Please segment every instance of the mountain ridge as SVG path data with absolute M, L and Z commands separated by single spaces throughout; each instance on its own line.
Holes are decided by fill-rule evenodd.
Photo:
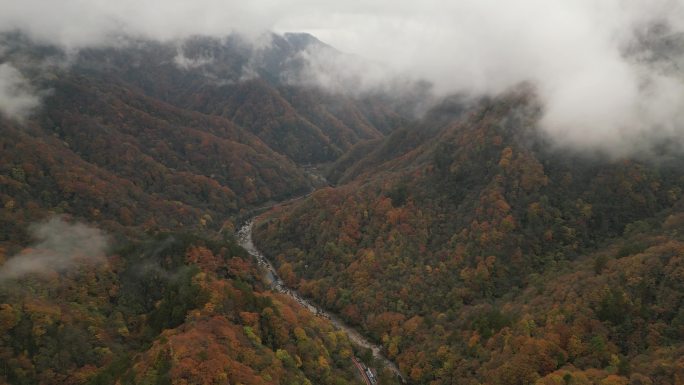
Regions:
M 647 364 L 649 357 L 682 368 L 674 356 L 667 358 L 652 352 L 681 348 L 682 342 L 674 327 L 649 344 L 625 345 L 655 325 L 662 325 L 677 316 L 671 311 L 659 308 L 627 281 L 619 279 L 621 268 L 637 280 L 649 279 L 646 272 L 637 270 L 639 262 L 650 265 L 667 283 L 648 282 L 648 297 L 677 301 L 675 273 L 662 265 L 680 263 L 669 253 L 678 248 L 677 221 L 681 208 L 682 190 L 681 155 L 666 162 L 594 157 L 555 150 L 535 129 L 539 111 L 532 94 L 517 91 L 450 110 L 444 121 L 435 110 L 423 123 L 434 130 L 421 133 L 421 124 L 395 131 L 365 151 L 363 145 L 331 170 L 339 185 L 316 192 L 308 198 L 264 215 L 254 230 L 255 243 L 274 260 L 284 281 L 364 330 L 367 335 L 383 345 L 388 355 L 412 383 L 554 384 L 566 378 L 578 383 L 626 383 L 655 377 L 662 383 L 676 383 L 678 368 L 660 374 Z M 550 328 L 566 331 L 559 341 Z M 567 290 L 575 297 L 558 298 Z M 619 316 L 623 305 L 629 316 Z M 556 318 L 556 308 L 566 309 Z M 552 291 L 555 301 L 543 294 Z

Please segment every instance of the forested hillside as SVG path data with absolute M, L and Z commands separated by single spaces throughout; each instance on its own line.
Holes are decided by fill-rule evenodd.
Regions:
M 287 297 L 267 290 L 252 259 L 232 238 L 238 220 L 256 208 L 309 192 L 316 183 L 300 165 L 332 161 L 358 141 L 381 137 L 405 120 L 380 98 L 367 101 L 339 98 L 321 89 L 290 84 L 282 79 L 292 58 L 307 45 L 274 35 L 273 51 L 257 53 L 239 38 L 199 39 L 168 43 L 129 40 L 120 46 L 70 52 L 31 41 L 18 33 L 2 35 L 1 66 L 18 68 L 41 94 L 42 104 L 31 115 L 20 117 L 0 116 L 0 384 L 358 384 L 361 380 L 350 358 L 356 353 L 346 335 Z M 195 66 L 210 54 L 211 69 Z
M 24 75 L 43 93 L 44 103 L 34 117 L 21 121 L 1 117 L 0 198 L 5 208 L 0 216 L 4 229 L 0 242 L 25 243 L 25 225 L 50 213 L 67 213 L 115 228 L 134 227 L 139 230 L 160 229 L 232 229 L 233 221 L 242 213 L 257 206 L 306 193 L 312 188 L 312 181 L 297 164 L 330 162 L 358 141 L 381 137 L 405 120 L 384 99 L 371 97 L 365 101 L 333 95 L 319 88 L 287 83 L 287 75 L 297 71 L 297 54 L 311 46 L 333 50 L 316 40 L 298 35 L 274 36 L 269 48 L 258 49 L 236 36 L 221 39 L 199 38 L 165 44 L 148 41 L 125 41 L 121 46 L 83 50 L 74 55 L 52 46 L 36 44 L 21 34 L 3 34 L 1 59 L 8 65 L 21 66 Z
M 342 93 L 327 92 L 314 85 L 303 84 L 299 78 L 308 74 L 303 56 L 311 51 L 326 50 L 331 55 L 343 55 L 309 35 L 301 34 L 287 34 L 283 36 L 269 35 L 264 47 L 256 47 L 235 35 L 224 39 L 194 38 L 175 44 L 161 44 L 153 42 L 141 42 L 136 46 L 119 49 L 93 49 L 82 52 L 75 67 L 81 70 L 113 77 L 143 90 L 149 95 L 179 107 L 227 119 L 251 132 L 276 151 L 289 157 L 299 163 L 319 163 L 334 160 L 358 141 L 381 137 L 407 118 L 405 114 L 398 112 L 391 101 L 377 97 L 368 97 L 361 100 Z
M 380 342 L 412 382 L 424 384 L 628 384 L 677 384 L 683 380 L 684 363 L 679 358 L 684 347 L 680 318 L 681 227 L 683 174 L 679 156 L 635 159 L 615 159 L 594 154 L 559 151 L 534 128 L 540 113 L 532 91 L 524 89 L 466 104 L 455 99 L 438 106 L 418 124 L 396 131 L 374 145 L 355 148 L 333 168 L 331 178 L 342 183 L 262 216 L 255 233 L 257 244 L 276 260 L 281 276 L 291 285 L 338 313 Z
M 3 274 L 0 284 L 0 362 L 0 383 L 17 384 L 208 384 L 223 383 L 266 384 L 358 383 L 350 358 L 353 352 L 346 335 L 285 297 L 264 290 L 256 270 L 246 253 L 231 240 L 213 241 L 183 233 L 160 233 L 143 240 L 120 245 L 94 264 L 83 263 L 63 272 L 54 271 L 23 276 L 20 284 Z
M 254 244 L 274 263 L 285 285 L 330 311 L 377 343 L 410 384 L 534 385 L 672 385 L 684 383 L 684 231 L 684 157 L 676 142 L 665 135 L 644 143 L 643 151 L 605 152 L 599 147 L 561 147 L 553 132 L 540 130 L 548 105 L 537 86 L 524 82 L 489 96 L 428 94 L 429 84 L 402 78 L 375 88 L 364 88 L 362 73 L 330 72 L 326 60 L 344 68 L 357 60 L 305 34 L 269 34 L 249 39 L 237 34 L 222 38 L 198 36 L 157 41 L 123 35 L 73 50 L 34 40 L 19 32 L 0 33 L 0 91 L 11 93 L 0 109 L 0 384 L 237 384 L 338 385 L 363 383 L 351 357 L 372 361 L 372 351 L 354 348 L 347 334 L 291 299 L 276 277 L 278 294 L 267 287 L 255 262 L 234 240 L 235 229 L 257 213 Z M 660 77 L 645 85 L 656 91 L 672 69 L 664 66 Z M 398 381 L 388 369 L 379 374 L 381 385 Z M 658 64 L 659 50 L 643 60 Z M 650 103 L 637 105 L 656 115 Z

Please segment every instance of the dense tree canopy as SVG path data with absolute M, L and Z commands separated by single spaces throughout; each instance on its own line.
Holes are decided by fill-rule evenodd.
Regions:
M 0 34 L 0 63 L 21 64 L 22 74 L 44 92 L 41 108 L 22 121 L 0 115 L 0 384 L 359 384 L 361 380 L 351 360 L 354 348 L 346 335 L 285 296 L 266 290 L 250 257 L 231 239 L 237 223 L 262 205 L 307 193 L 316 183 L 300 165 L 333 160 L 358 141 L 381 137 L 404 119 L 379 98 L 363 102 L 349 98 L 342 102 L 324 91 L 290 86 L 269 75 L 242 80 L 249 54 L 240 40 L 190 39 L 182 48 L 187 54 L 209 52 L 221 60 L 212 68 L 193 72 L 174 61 L 180 50 L 174 43 L 134 42 L 126 46 L 88 49 L 73 54 L 32 42 L 19 34 Z M 51 258 L 53 243 L 35 251 L 34 225 L 55 216 L 66 223 L 87 223 L 106 232 L 110 248 L 96 259 L 79 260 L 79 244 L 58 250 L 60 258 Z M 45 263 L 10 276 L 4 269 L 40 252 Z M 282 63 L 300 49 L 282 40 L 283 52 L 273 52 Z M 61 257 L 70 260 L 68 268 L 59 265 Z
M 420 127 L 396 132 L 357 160 L 345 158 L 332 170 L 344 184 L 316 192 L 304 201 L 292 203 L 262 217 L 256 232 L 258 244 L 275 258 L 286 282 L 333 310 L 383 344 L 388 354 L 412 382 L 428 384 L 477 383 L 498 384 L 652 383 L 675 384 L 681 380 L 683 362 L 678 358 L 684 346 L 677 316 L 683 295 L 678 283 L 683 176 L 677 160 L 616 160 L 553 151 L 532 129 L 537 113 L 526 91 L 484 101 L 455 118 L 443 120 L 437 110 Z
M 351 359 L 353 348 L 345 334 L 334 329 L 328 321 L 317 317 L 286 297 L 264 290 L 255 267 L 250 263 L 245 252 L 231 241 L 211 241 L 182 233 L 164 233 L 144 241 L 132 243 L 109 256 L 103 264 L 95 266 L 84 265 L 68 273 L 26 277 L 20 290 L 13 281 L 3 281 L 0 287 L 0 378 L 12 384 L 123 384 L 213 384 L 224 383 L 263 384 L 358 384 Z

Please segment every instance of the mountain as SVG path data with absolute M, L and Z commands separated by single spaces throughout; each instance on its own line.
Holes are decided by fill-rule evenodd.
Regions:
M 306 34 L 265 35 L 253 41 L 237 35 L 222 38 L 198 37 L 162 42 L 120 37 L 104 46 L 72 51 L 36 42 L 19 33 L 0 34 L 0 98 L 9 94 L 19 108 L 2 108 L 0 126 L 0 384 L 361 384 L 353 356 L 373 365 L 372 351 L 356 347 L 347 335 L 286 296 L 267 289 L 259 267 L 233 237 L 235 227 L 256 214 L 255 244 L 272 260 L 285 284 L 335 314 L 377 343 L 410 384 L 550 384 L 680 384 L 684 378 L 683 252 L 684 248 L 684 156 L 666 142 L 654 148 L 655 154 L 620 158 L 560 148 L 538 128 L 543 108 L 532 87 L 523 84 L 503 94 L 484 97 L 453 95 L 436 101 L 428 97 L 429 84 L 404 80 L 369 88 L 358 60 Z M 624 54 L 671 71 L 680 64 L 667 54 L 681 51 L 678 36 L 654 28 Z M 389 371 L 379 372 L 379 385 L 397 383 Z
M 333 160 L 359 140 L 378 138 L 406 119 L 387 103 L 376 99 L 357 100 L 340 94 L 332 95 L 316 87 L 300 84 L 300 78 L 311 75 L 306 69 L 309 52 L 325 50 L 326 55 L 343 56 L 309 35 L 288 34 L 284 36 L 270 35 L 261 47 L 252 45 L 235 36 L 222 40 L 198 37 L 176 44 L 162 45 L 143 41 L 138 49 L 94 49 L 82 53 L 83 58 L 75 67 L 96 71 L 107 68 L 106 75 L 113 75 L 144 90 L 147 94 L 176 106 L 229 119 L 256 135 L 276 151 L 300 163 L 318 163 Z
M 371 356 L 353 345 L 345 334 L 287 297 L 268 290 L 250 256 L 236 244 L 232 234 L 241 219 L 262 206 L 307 193 L 318 183 L 311 175 L 311 164 L 334 161 L 347 149 L 361 141 L 383 137 L 407 119 L 387 100 L 373 95 L 357 98 L 287 81 L 289 74 L 299 70 L 303 50 L 324 48 L 324 44 L 304 35 L 271 36 L 261 49 L 237 36 L 220 39 L 201 38 L 165 43 L 124 39 L 118 45 L 72 52 L 34 42 L 20 34 L 4 34 L 0 39 L 0 65 L 19 80 L 18 90 L 42 101 L 32 114 L 21 117 L 0 114 L 0 384 L 201 384 L 224 383 L 261 384 L 357 384 L 361 382 L 351 356 Z
M 296 71 L 298 54 L 303 50 L 326 47 L 312 37 L 293 34 L 268 37 L 273 40 L 260 49 L 236 36 L 223 39 L 196 38 L 181 42 L 125 41 L 121 46 L 83 50 L 73 55 L 58 48 L 31 42 L 20 34 L 3 35 L 2 61 L 20 68 L 35 88 L 44 94 L 42 107 L 34 117 L 22 123 L 9 119 L 2 119 L 2 203 L 9 208 L 0 219 L 7 230 L 4 241 L 25 239 L 20 228 L 28 220 L 37 220 L 47 211 L 74 214 L 91 220 L 142 228 L 221 228 L 226 221 L 255 206 L 304 193 L 311 188 L 310 178 L 298 165 L 333 161 L 346 149 L 360 141 L 380 138 L 406 120 L 382 99 L 370 97 L 363 100 L 332 94 L 323 89 L 286 83 L 287 74 Z
M 420 121 L 394 131 L 385 138 L 355 146 L 331 168 L 329 178 L 339 185 L 320 190 L 305 199 L 284 205 L 262 216 L 255 230 L 256 244 L 275 260 L 285 282 L 360 327 L 370 337 L 379 342 L 413 384 L 590 384 L 678 384 L 684 365 L 679 358 L 684 345 L 678 304 L 684 299 L 679 281 L 684 177 L 681 155 L 665 154 L 657 159 L 621 159 L 559 150 L 535 128 L 541 112 L 532 90 L 522 87 L 500 96 L 472 101 L 453 96 L 434 108 Z

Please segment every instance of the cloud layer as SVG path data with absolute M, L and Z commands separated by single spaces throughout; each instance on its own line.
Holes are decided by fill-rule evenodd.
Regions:
M 564 1 L 520 0 L 505 2 L 490 0 L 462 0 L 449 3 L 431 0 L 418 3 L 385 4 L 381 11 L 358 14 L 350 11 L 326 17 L 325 13 L 304 15 L 290 25 L 292 29 L 307 19 L 320 20 L 310 31 L 344 50 L 353 50 L 362 56 L 386 61 L 395 72 L 408 73 L 432 82 L 438 95 L 459 92 L 477 95 L 498 93 L 524 81 L 535 86 L 544 106 L 541 126 L 561 146 L 604 151 L 616 156 L 626 155 L 635 151 L 647 151 L 654 141 L 669 140 L 684 141 L 684 87 L 682 73 L 684 66 L 684 5 L 681 1 L 583 0 Z M 662 40 L 670 40 L 671 44 L 664 46 Z
M 28 274 L 42 274 L 65 271 L 74 267 L 80 263 L 92 264 L 103 260 L 108 244 L 108 238 L 101 230 L 79 223 L 70 223 L 59 217 L 54 217 L 45 222 L 39 223 L 31 226 L 30 231 L 36 243 L 25 250 L 21 253 L 10 258 L 0 267 L 0 281 L 19 278 Z
M 496 94 L 524 81 L 535 85 L 545 107 L 541 125 L 558 143 L 577 147 L 603 149 L 619 155 L 640 146 L 645 137 L 670 138 L 683 142 L 682 113 L 684 109 L 684 89 L 681 70 L 684 64 L 684 44 L 684 3 L 677 0 L 574 0 L 570 1 L 526 0 L 501 1 L 489 0 L 361 1 L 296 0 L 292 1 L 258 0 L 245 2 L 212 0 L 157 0 L 139 1 L 68 0 L 57 2 L 43 0 L 1 1 L 0 29 L 21 29 L 34 38 L 72 48 L 102 44 L 117 44 L 123 35 L 166 40 L 201 34 L 220 36 L 235 32 L 256 36 L 267 30 L 309 32 L 335 47 L 382 65 L 370 66 L 330 62 L 330 57 L 309 57 L 311 78 L 325 86 L 334 86 L 352 73 L 358 88 L 379 85 L 387 81 L 387 73 L 431 81 L 438 96 L 451 93 Z M 653 38 L 676 41 L 669 46 L 653 42 Z M 180 62 L 189 67 L 197 63 Z

